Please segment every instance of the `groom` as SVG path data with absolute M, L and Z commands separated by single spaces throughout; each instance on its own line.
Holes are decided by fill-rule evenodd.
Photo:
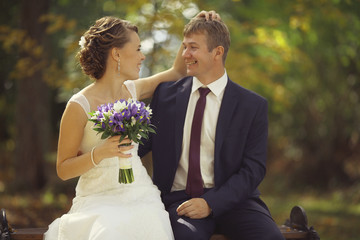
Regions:
M 259 197 L 260 193 L 257 188 L 265 176 L 266 166 L 268 119 L 267 118 L 267 101 L 260 96 L 242 87 L 230 80 L 224 67 L 230 43 L 230 36 L 227 26 L 220 20 L 207 20 L 203 18 L 194 18 L 184 28 L 183 57 L 187 67 L 187 77 L 174 82 L 163 83 L 157 89 L 150 104 L 153 111 L 152 123 L 156 126 L 156 132 L 140 148 L 139 153 L 141 157 L 152 150 L 153 165 L 153 180 L 160 190 L 162 199 L 169 214 L 174 234 L 176 239 L 209 239 L 214 232 L 223 234 L 232 239 L 278 240 L 283 238 L 266 205 Z

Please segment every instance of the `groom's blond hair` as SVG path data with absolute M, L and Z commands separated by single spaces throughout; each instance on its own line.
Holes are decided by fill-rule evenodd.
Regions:
M 220 20 L 207 20 L 203 17 L 198 17 L 192 19 L 184 28 L 183 35 L 186 37 L 192 34 L 197 33 L 201 33 L 206 35 L 208 50 L 211 51 L 218 46 L 222 46 L 224 48 L 223 61 L 224 65 L 230 45 L 230 34 L 228 28 L 224 22 Z

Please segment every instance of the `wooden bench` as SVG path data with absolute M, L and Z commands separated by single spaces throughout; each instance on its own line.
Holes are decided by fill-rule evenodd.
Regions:
M 46 232 L 47 228 L 26 228 L 22 229 L 18 229 L 16 230 L 12 233 L 10 233 L 11 237 L 11 240 L 42 240 L 43 238 L 43 234 Z M 286 239 L 301 239 L 305 240 L 308 239 L 308 233 L 303 231 L 301 231 L 284 226 L 279 226 L 281 232 L 285 238 Z M 225 236 L 218 234 L 216 234 L 212 236 L 210 240 L 226 240 Z
M 296 206 L 291 209 L 290 217 L 283 225 L 279 226 L 279 228 L 283 236 L 288 240 L 302 239 L 303 240 L 320 240 L 319 236 L 313 228 L 307 226 L 307 217 L 304 209 L 299 206 Z M 43 235 L 47 230 L 47 228 L 31 228 L 15 229 L 11 229 L 8 224 L 6 218 L 5 210 L 2 209 L 0 217 L 0 239 L 13 240 L 43 240 Z M 210 240 L 228 240 L 225 236 L 218 234 L 214 234 Z
M 10 234 L 11 236 L 11 240 L 43 240 L 43 234 L 46 232 L 47 228 L 25 228 L 23 229 L 19 229 L 15 230 L 15 232 Z M 284 226 L 279 226 L 280 229 L 284 237 L 289 240 L 292 239 L 301 239 L 305 240 L 310 238 L 308 238 L 308 233 L 303 231 L 301 231 Z M 212 236 L 210 240 L 227 240 L 227 238 L 222 235 L 218 234 L 216 234 Z

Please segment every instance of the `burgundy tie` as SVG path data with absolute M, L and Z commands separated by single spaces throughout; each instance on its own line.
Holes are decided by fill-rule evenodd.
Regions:
M 206 97 L 210 90 L 209 88 L 199 88 L 200 97 L 197 102 L 194 114 L 191 131 L 190 141 L 189 156 L 189 164 L 187 182 L 186 189 L 186 193 L 193 197 L 200 197 L 203 193 L 203 184 L 200 167 L 200 146 L 202 122 L 203 118 L 204 110 L 206 103 Z

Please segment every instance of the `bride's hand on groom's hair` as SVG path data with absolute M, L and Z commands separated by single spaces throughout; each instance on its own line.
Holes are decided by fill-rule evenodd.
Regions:
M 204 10 L 202 11 L 195 16 L 195 18 L 205 18 L 207 20 L 221 20 L 221 19 L 220 15 L 213 10 L 208 11 L 204 11 Z

